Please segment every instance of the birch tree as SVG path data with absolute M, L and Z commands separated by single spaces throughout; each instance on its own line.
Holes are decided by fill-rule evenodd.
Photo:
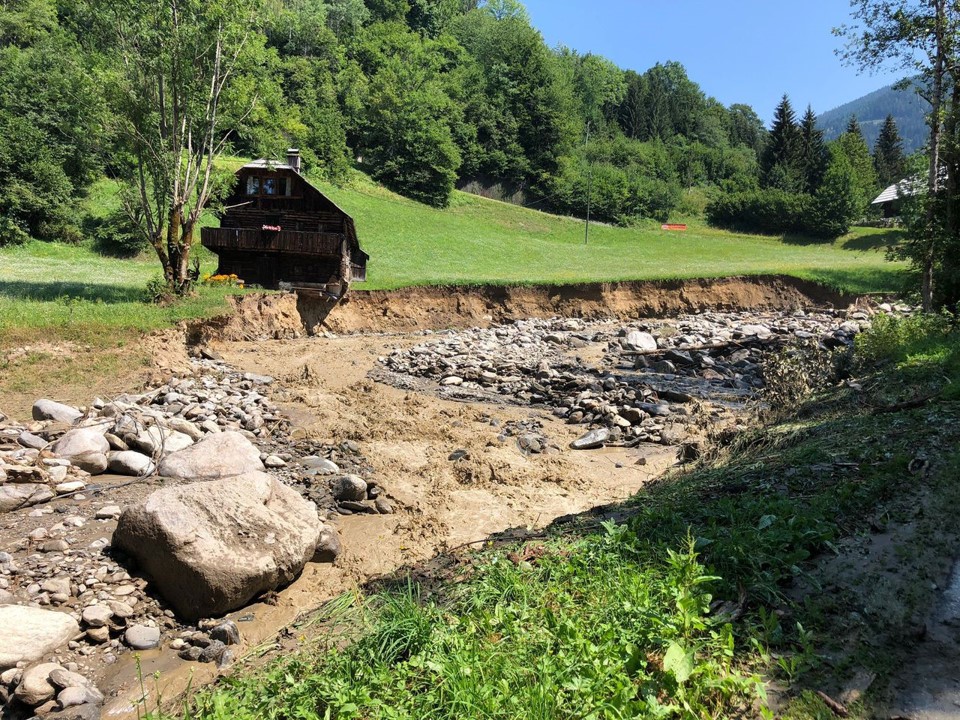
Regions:
M 846 61 L 864 70 L 893 66 L 919 78 L 921 93 L 930 104 L 926 189 L 927 197 L 922 227 L 913 228 L 909 254 L 921 273 L 921 293 L 924 309 L 928 311 L 933 308 L 935 268 L 944 251 L 943 224 L 937 214 L 941 204 L 935 201 L 941 195 L 943 176 L 941 170 L 942 138 L 947 115 L 958 111 L 951 104 L 951 86 L 955 88 L 960 80 L 960 64 L 957 53 L 960 28 L 960 4 L 954 0 L 851 0 L 853 24 L 835 29 L 834 33 L 848 40 L 840 54 Z
M 91 0 L 91 13 L 103 22 L 99 51 L 112 117 L 112 130 L 118 158 L 115 165 L 125 183 L 121 195 L 125 209 L 157 253 L 169 293 L 183 295 L 191 288 L 190 258 L 198 224 L 205 206 L 224 192 L 229 180 L 216 177 L 214 163 L 227 147 L 233 133 L 249 116 L 270 79 L 263 36 L 256 31 L 257 0 Z

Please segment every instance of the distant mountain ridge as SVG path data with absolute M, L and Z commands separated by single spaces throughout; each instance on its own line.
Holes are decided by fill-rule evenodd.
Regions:
M 926 141 L 928 131 L 925 120 L 925 115 L 929 109 L 929 104 L 918 96 L 913 89 L 895 90 L 893 86 L 889 85 L 838 107 L 823 113 L 817 117 L 818 127 L 823 130 L 826 139 L 831 140 L 839 136 L 846 128 L 851 115 L 856 115 L 866 140 L 872 149 L 887 114 L 893 115 L 902 138 L 905 153 L 909 154 L 921 148 Z

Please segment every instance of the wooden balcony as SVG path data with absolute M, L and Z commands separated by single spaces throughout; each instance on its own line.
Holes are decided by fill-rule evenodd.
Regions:
M 337 233 L 327 233 L 288 231 L 268 231 L 257 229 L 233 228 L 201 228 L 202 245 L 215 252 L 219 250 L 239 250 L 257 252 L 281 252 L 300 255 L 327 256 L 341 256 L 345 235 Z

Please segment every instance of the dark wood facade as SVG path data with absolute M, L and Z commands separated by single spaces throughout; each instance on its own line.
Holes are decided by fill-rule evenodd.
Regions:
M 350 282 L 365 280 L 367 256 L 360 248 L 352 218 L 304 178 L 300 173 L 299 155 L 291 150 L 286 163 L 260 160 L 247 164 L 236 173 L 237 181 L 232 194 L 226 200 L 219 228 L 202 228 L 201 243 L 219 256 L 218 274 L 235 274 L 249 285 L 257 284 L 263 287 L 320 291 L 342 297 Z

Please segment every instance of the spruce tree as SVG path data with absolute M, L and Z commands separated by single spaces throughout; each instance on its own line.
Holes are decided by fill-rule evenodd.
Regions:
M 902 180 L 905 174 L 905 160 L 902 141 L 895 121 L 892 115 L 888 115 L 880 131 L 873 153 L 873 161 L 878 180 L 881 186 L 885 187 Z
M 825 144 L 823 132 L 817 128 L 815 114 L 809 104 L 800 124 L 800 162 L 803 174 L 803 189 L 805 193 L 814 194 L 822 183 L 829 160 L 829 154 Z
M 790 192 L 797 192 L 803 188 L 803 174 L 800 161 L 800 131 L 789 98 L 785 94 L 775 110 L 774 118 L 767 144 L 761 160 L 761 178 L 765 187 L 774 187 Z
M 848 125 L 844 133 L 847 134 L 858 136 L 863 140 L 863 134 L 857 118 L 855 114 L 852 114 L 848 122 Z

